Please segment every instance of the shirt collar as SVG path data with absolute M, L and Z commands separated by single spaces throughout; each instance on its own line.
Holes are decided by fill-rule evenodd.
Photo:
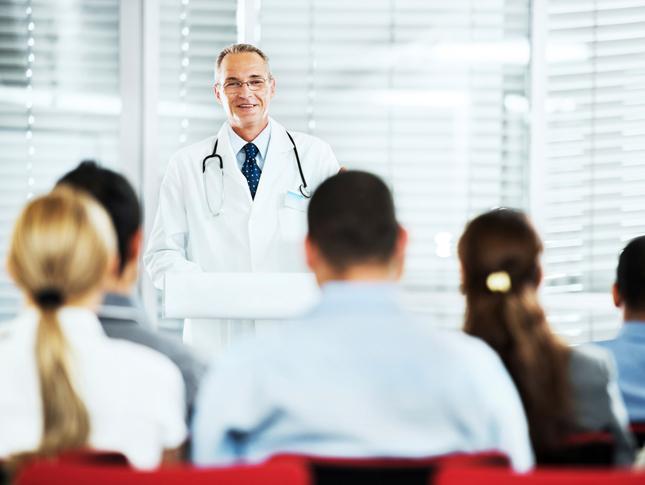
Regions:
M 645 339 L 645 321 L 627 320 L 629 321 L 625 321 L 621 328 L 620 333 L 621 336 L 630 338 Z
M 122 294 L 114 293 L 106 293 L 103 300 L 103 305 L 116 306 L 133 306 L 132 299 L 128 296 Z
M 387 281 L 377 281 L 373 282 L 361 281 L 332 281 L 324 284 L 321 289 L 322 293 L 321 304 L 319 310 L 324 309 L 332 312 L 339 311 L 344 313 L 353 310 L 361 314 L 373 314 L 396 313 L 401 312 L 399 286 L 395 283 Z
M 254 144 L 259 149 L 259 153 L 263 160 L 266 159 L 266 156 L 270 139 L 272 123 L 270 119 L 268 124 L 256 138 L 250 142 Z M 229 123 L 228 128 L 229 138 L 232 150 L 236 156 L 248 142 L 240 137 L 237 133 L 236 134 Z

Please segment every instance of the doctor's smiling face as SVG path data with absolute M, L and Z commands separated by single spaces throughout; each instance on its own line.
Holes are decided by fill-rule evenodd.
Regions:
M 258 54 L 254 52 L 228 53 L 223 59 L 218 70 L 217 81 L 215 85 L 215 94 L 217 101 L 221 104 L 234 131 L 245 140 L 251 141 L 267 126 L 268 122 L 270 101 L 275 92 L 275 81 L 270 75 L 267 62 Z

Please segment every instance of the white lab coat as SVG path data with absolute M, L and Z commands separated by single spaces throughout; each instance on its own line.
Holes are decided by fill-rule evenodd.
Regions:
M 299 199 L 288 192 L 298 193 L 301 182 L 292 144 L 284 127 L 271 118 L 271 136 L 256 196 L 252 200 L 247 182 L 240 170 L 231 147 L 226 122 L 220 129 L 218 134 L 178 151 L 171 159 L 161 186 L 157 213 L 144 257 L 144 264 L 156 287 L 163 288 L 164 274 L 171 271 L 240 272 L 306 272 L 303 247 L 303 241 L 306 234 L 306 207 L 308 199 Z M 324 180 L 339 171 L 340 167 L 329 145 L 318 138 L 302 133 L 290 132 L 297 147 L 306 181 L 311 192 Z M 211 153 L 216 139 L 219 140 L 217 152 L 223 159 L 224 172 L 223 187 L 224 193 L 222 213 L 216 217 L 208 210 L 202 172 L 202 160 Z M 212 347 L 223 346 L 241 324 L 237 322 L 217 326 L 214 321 L 187 322 L 193 333 L 193 340 Z M 214 211 L 219 206 L 222 182 L 217 158 L 211 158 L 206 168 L 206 188 L 209 192 L 209 201 Z M 198 326 L 204 330 L 197 335 Z

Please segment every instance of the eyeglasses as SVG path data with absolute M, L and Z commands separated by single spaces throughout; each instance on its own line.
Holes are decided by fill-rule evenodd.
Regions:
M 222 84 L 223 88 L 226 93 L 234 93 L 238 92 L 242 90 L 243 85 L 247 85 L 251 91 L 257 91 L 261 90 L 265 87 L 268 82 L 270 78 L 254 78 L 248 81 L 231 80 L 227 81 Z

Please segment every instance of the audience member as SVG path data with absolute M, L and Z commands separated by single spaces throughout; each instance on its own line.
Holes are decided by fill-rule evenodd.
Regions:
M 107 283 L 107 291 L 98 315 L 104 331 L 109 337 L 128 340 L 151 348 L 164 354 L 176 364 L 182 373 L 186 391 L 186 402 L 188 409 L 192 409 L 199 382 L 205 370 L 205 365 L 182 343 L 155 332 L 142 308 L 132 297 L 138 276 L 139 258 L 142 245 L 142 213 L 138 199 L 131 185 L 122 175 L 102 167 L 91 161 L 84 161 L 76 168 L 62 177 L 59 182 L 87 192 L 95 198 L 107 211 L 115 228 L 117 237 L 119 263 L 111 274 Z
M 459 242 L 458 250 L 462 271 L 462 289 L 466 297 L 465 332 L 484 340 L 499 354 L 515 383 L 522 399 L 528 420 L 531 439 L 538 463 L 563 444 L 569 435 L 580 430 L 611 430 L 617 444 L 615 461 L 621 464 L 630 464 L 634 457 L 632 440 L 627 428 L 627 416 L 617 386 L 613 361 L 605 351 L 597 347 L 570 348 L 559 340 L 550 330 L 537 297 L 537 291 L 542 275 L 539 259 L 542 249 L 542 242 L 524 214 L 510 209 L 499 209 L 480 215 L 468 224 Z
M 365 172 L 345 171 L 323 182 L 314 194 L 308 208 L 309 233 L 305 245 L 307 261 L 322 288 L 322 300 L 309 314 L 263 341 L 257 339 L 231 349 L 206 378 L 200 390 L 193 425 L 193 461 L 201 465 L 230 463 L 239 460 L 258 461 L 279 452 L 351 457 L 416 457 L 496 449 L 508 455 L 517 469 L 526 470 L 533 462 L 526 422 L 518 394 L 498 357 L 482 342 L 459 333 L 436 330 L 411 318 L 399 305 L 395 283 L 402 273 L 407 234 L 397 223 L 390 191 L 380 179 Z
M 137 467 L 158 466 L 164 452 L 179 448 L 185 439 L 183 385 L 179 371 L 167 358 L 147 348 L 129 342 L 107 339 L 94 312 L 101 299 L 103 286 L 111 266 L 116 262 L 116 240 L 108 215 L 95 201 L 68 188 L 59 188 L 50 194 L 31 201 L 18 218 L 10 244 L 8 259 L 8 271 L 24 294 L 28 307 L 11 324 L 11 329 L 0 342 L 0 458 L 10 457 L 14 463 L 32 456 L 50 456 L 66 450 L 88 447 L 121 452 Z
M 612 353 L 617 363 L 619 386 L 626 405 L 630 421 L 635 422 L 645 422 L 645 235 L 634 239 L 625 247 L 619 258 L 616 281 L 613 287 L 613 299 L 616 306 L 622 309 L 624 323 L 618 336 L 613 340 L 600 343 Z

